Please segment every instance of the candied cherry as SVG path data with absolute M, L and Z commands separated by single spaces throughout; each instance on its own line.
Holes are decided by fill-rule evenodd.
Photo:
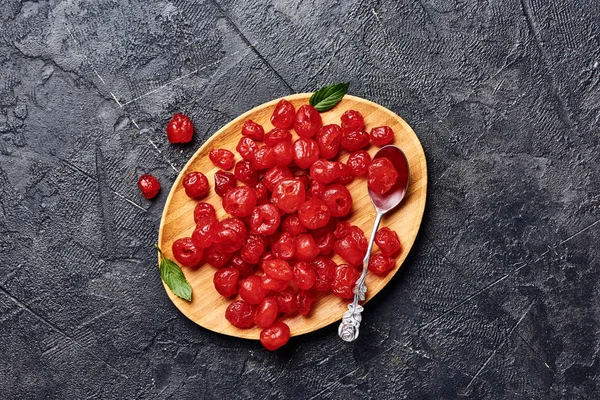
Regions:
M 274 128 L 274 129 L 266 133 L 264 137 L 263 141 L 267 146 L 272 147 L 281 142 L 292 142 L 292 136 L 289 130 L 285 129 L 278 128 Z
M 382 147 L 392 142 L 394 137 L 394 133 L 392 129 L 388 126 L 382 126 L 380 127 L 376 127 L 371 130 L 370 134 L 370 138 L 373 143 L 378 147 Z
M 263 329 L 260 334 L 260 341 L 263 346 L 268 350 L 272 351 L 276 350 L 284 345 L 289 341 L 290 335 L 290 331 L 289 326 L 282 322 L 276 322 L 268 328 Z
M 311 265 L 307 262 L 300 261 L 294 265 L 293 270 L 293 281 L 299 289 L 303 290 L 307 290 L 312 288 L 315 284 L 316 280 L 316 274 L 314 270 Z
M 380 253 L 375 253 L 377 254 L 372 255 L 369 261 L 368 268 L 370 271 L 376 274 L 381 275 L 387 274 L 388 272 L 394 268 L 395 264 L 394 259 L 386 256 Z
M 309 138 L 299 138 L 294 144 L 294 161 L 297 166 L 303 169 L 307 169 L 315 162 L 319 159 L 319 148 L 316 142 Z
M 254 169 L 253 169 L 252 165 L 249 161 L 245 160 L 240 160 L 236 165 L 234 170 L 234 174 L 235 178 L 249 186 L 255 186 L 258 182 L 258 172 Z
M 169 122 L 167 126 L 167 136 L 170 143 L 189 143 L 192 139 L 194 130 L 193 125 L 189 118 L 183 114 L 176 113 Z
M 291 280 L 293 276 L 293 272 L 289 264 L 285 260 L 277 259 L 272 259 L 270 260 L 266 260 L 262 262 L 261 267 L 265 274 L 275 279 L 286 281 Z
M 268 290 L 264 289 L 261 284 L 261 277 L 256 275 L 252 275 L 242 280 L 238 291 L 241 298 L 248 303 L 252 305 L 258 304 L 268 295 Z
M 194 220 L 196 224 L 197 224 L 200 219 L 207 216 L 211 216 L 215 218 L 216 218 L 216 212 L 214 206 L 212 206 L 212 204 L 205 202 L 200 201 L 196 205 L 194 211 Z
M 172 245 L 172 251 L 175 258 L 181 265 L 192 268 L 198 266 L 202 262 L 203 256 L 203 249 L 200 247 L 195 245 L 191 237 L 184 237 L 176 240 Z
M 321 197 L 323 201 L 327 206 L 332 217 L 342 217 L 347 215 L 351 210 L 353 202 L 350 191 L 344 186 L 340 184 L 333 184 L 328 186 Z
M 273 325 L 277 317 L 278 313 L 277 302 L 274 297 L 266 297 L 258 306 L 255 312 L 254 319 L 254 324 L 261 328 L 267 328 Z
M 192 239 L 195 245 L 201 248 L 206 248 L 211 246 L 217 233 L 221 228 L 221 224 L 213 215 L 208 215 L 201 218 L 196 221 L 196 227 L 192 235 Z
M 312 235 L 308 233 L 304 233 L 298 235 L 295 240 L 296 243 L 295 258 L 300 261 L 304 261 L 308 262 L 313 260 L 320 252 L 318 247 Z
M 353 266 L 346 264 L 342 264 L 337 266 L 332 283 L 331 289 L 334 295 L 346 299 L 350 299 L 354 297 L 353 289 L 356 283 L 360 276 L 358 269 Z
M 245 186 L 233 188 L 228 191 L 223 199 L 223 206 L 226 212 L 235 217 L 244 217 L 249 216 L 257 203 L 256 192 L 251 187 Z
M 345 164 L 341 163 L 339 163 L 339 167 L 340 169 L 339 173 L 339 177 L 337 178 L 336 183 L 347 185 L 353 181 L 354 177 L 350 171 L 349 167 Z
M 331 256 L 334 251 L 335 237 L 333 232 L 329 231 L 318 235 L 314 232 L 313 234 L 315 241 L 319 250 L 319 254 L 325 256 Z
M 344 132 L 359 131 L 363 130 L 365 125 L 363 116 L 358 111 L 350 109 L 344 112 L 341 117 L 341 125 Z
M 368 168 L 371 162 L 370 154 L 363 150 L 358 150 L 360 151 L 353 152 L 349 157 L 346 163 L 350 172 L 354 176 L 366 176 Z
M 262 182 L 258 182 L 254 187 L 257 199 L 257 205 L 261 205 L 265 204 L 269 202 L 268 194 L 268 190 L 266 186 Z
M 253 160 L 258 147 L 255 141 L 248 137 L 242 137 L 239 141 L 236 147 L 237 151 L 244 160 L 251 161 Z
M 323 126 L 316 136 L 316 141 L 320 150 L 320 154 L 323 158 L 327 159 L 331 159 L 336 157 L 339 152 L 341 145 L 343 135 L 342 130 L 339 125 L 334 124 Z
M 231 173 L 226 171 L 218 170 L 214 175 L 215 187 L 215 191 L 218 196 L 224 197 L 227 192 L 232 188 L 236 187 L 237 182 L 235 176 Z
M 398 236 L 396 232 L 392 230 L 387 227 L 382 227 L 384 228 L 379 229 L 375 237 L 375 242 L 381 251 L 382 254 L 388 257 L 397 257 L 401 251 L 401 244 Z
M 227 170 L 232 168 L 234 164 L 234 155 L 231 151 L 224 149 L 214 149 L 209 152 L 209 158 L 213 164 L 217 167 L 222 169 Z
M 273 146 L 273 150 L 275 157 L 277 165 L 282 166 L 287 166 L 291 164 L 294 158 L 294 148 L 292 143 L 288 141 L 284 141 L 278 143 Z
M 245 239 L 236 231 L 221 224 L 221 228 L 216 233 L 213 239 L 213 245 L 216 251 L 221 252 L 228 253 L 232 253 L 240 249 L 243 245 Z
M 364 131 L 344 131 L 342 140 L 341 145 L 346 151 L 353 152 L 359 150 L 365 147 L 370 143 L 370 139 L 368 134 Z
M 314 180 L 326 184 L 330 183 L 339 178 L 340 174 L 340 163 L 335 161 L 328 161 L 324 159 L 320 159 L 313 163 L 310 167 L 310 177 Z
M 262 287 L 266 290 L 278 292 L 280 292 L 284 290 L 288 287 L 288 281 L 276 279 L 271 277 L 268 275 L 263 275 L 261 278 L 261 283 Z
M 229 304 L 226 310 L 225 316 L 228 321 L 233 325 L 239 328 L 245 329 L 250 328 L 254 325 L 254 311 L 251 305 L 245 301 L 241 300 L 236 300 Z
M 278 241 L 272 244 L 271 249 L 274 255 L 278 258 L 282 260 L 289 260 L 294 257 L 296 248 L 296 244 L 293 236 L 289 232 L 285 232 L 279 237 Z
M 278 293 L 276 298 L 278 306 L 279 312 L 286 314 L 291 314 L 297 311 L 296 294 L 292 288 L 289 287 L 284 290 Z
M 247 239 L 245 244 L 241 247 L 240 254 L 241 258 L 248 263 L 254 264 L 258 263 L 261 256 L 266 249 L 266 241 L 262 236 L 250 234 Z
M 215 288 L 219 294 L 225 297 L 230 297 L 237 294 L 237 284 L 240 274 L 240 272 L 236 269 L 231 267 L 227 267 L 216 271 L 213 278 L 213 281 Z
M 185 191 L 186 195 L 191 198 L 196 199 L 201 198 L 207 195 L 209 190 L 209 185 L 208 180 L 204 174 L 200 172 L 189 172 L 184 175 L 183 180 L 183 184 Z
M 262 141 L 264 136 L 264 128 L 260 125 L 251 120 L 248 120 L 244 122 L 242 129 L 242 135 L 251 139 L 259 141 Z
M 374 160 L 369 167 L 367 177 L 369 189 L 375 193 L 380 194 L 384 194 L 391 190 L 391 189 L 395 184 L 398 178 L 398 174 L 392 162 L 387 158 L 381 157 Z
M 284 217 L 281 224 L 282 230 L 284 233 L 287 232 L 294 236 L 307 231 L 307 228 L 301 223 L 297 213 L 293 213 Z
M 348 235 L 351 225 L 349 222 L 345 221 L 338 221 L 334 232 L 334 236 L 336 239 L 340 239 Z
M 250 216 L 249 225 L 251 233 L 266 236 L 273 234 L 277 229 L 280 222 L 280 218 L 278 209 L 275 205 L 269 204 L 266 204 L 255 207 Z
M 221 268 L 225 266 L 229 261 L 232 257 L 232 253 L 223 252 L 221 251 L 217 251 L 215 246 L 211 244 L 211 246 L 205 249 L 205 258 L 207 263 L 212 266 L 216 268 Z
M 364 234 L 361 229 L 355 226 L 351 226 L 348 230 L 348 234 L 336 242 L 334 246 L 335 252 L 341 256 L 345 261 L 351 265 L 356 266 L 361 265 L 367 250 L 368 243 Z
M 276 165 L 274 152 L 272 148 L 267 146 L 260 146 L 256 151 L 253 158 L 252 163 L 253 168 L 257 170 L 262 170 L 270 168 Z
M 317 229 L 326 225 L 329 221 L 331 215 L 327 205 L 322 200 L 313 198 L 307 200 L 301 204 L 298 210 L 298 215 L 301 223 L 309 229 Z
M 307 197 L 315 199 L 320 199 L 326 188 L 325 184 L 320 182 L 313 179 L 311 179 L 309 185 L 309 187 L 307 193 Z
M 263 182 L 269 191 L 273 192 L 277 184 L 282 181 L 288 179 L 292 179 L 293 175 L 289 168 L 285 166 L 280 166 L 278 165 L 271 168 L 266 171 L 263 178 Z
M 240 235 L 244 243 L 248 236 L 248 232 L 247 228 L 245 224 L 241 219 L 235 218 L 226 218 L 221 221 L 221 225 L 226 228 L 231 229 Z
M 292 213 L 298 210 L 299 206 L 306 200 L 306 190 L 304 184 L 299 179 L 287 179 L 279 182 L 275 187 L 272 194 L 271 200 L 279 209 L 285 213 Z
M 288 129 L 292 127 L 294 123 L 295 109 L 293 105 L 285 99 L 281 99 L 277 104 L 273 113 L 270 119 L 272 125 L 278 128 L 284 129 Z
M 233 255 L 233 257 L 229 260 L 228 267 L 235 268 L 239 273 L 239 278 L 245 278 L 252 275 L 256 269 L 256 264 L 252 264 L 245 261 L 238 255 Z
M 161 189 L 159 181 L 151 174 L 144 174 L 140 176 L 138 182 L 138 186 L 141 191 L 143 196 L 147 199 L 151 199 L 155 197 Z
M 312 306 L 317 300 L 316 296 L 313 290 L 299 290 L 297 294 L 297 298 L 296 299 L 297 303 L 298 313 L 304 316 L 308 315 L 310 313 Z
M 312 266 L 316 274 L 315 289 L 319 291 L 329 291 L 336 271 L 337 265 L 331 258 L 322 256 L 317 256 L 311 263 Z
M 294 123 L 294 129 L 299 136 L 308 138 L 313 137 L 321 129 L 322 125 L 322 120 L 320 114 L 313 106 L 309 105 L 302 105 L 296 113 Z

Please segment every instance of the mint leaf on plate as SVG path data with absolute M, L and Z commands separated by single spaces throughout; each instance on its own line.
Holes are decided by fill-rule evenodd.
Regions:
M 192 293 L 192 289 L 181 269 L 175 262 L 165 257 L 160 249 L 156 246 L 155 246 L 159 252 L 161 257 L 159 265 L 160 274 L 162 279 L 172 291 L 177 296 L 187 301 L 191 301 Z
M 347 92 L 349 87 L 349 82 L 344 83 L 340 83 L 327 86 L 315 92 L 310 98 L 309 102 L 317 111 L 322 112 L 327 111 L 334 107 L 337 103 L 341 101 L 343 97 Z

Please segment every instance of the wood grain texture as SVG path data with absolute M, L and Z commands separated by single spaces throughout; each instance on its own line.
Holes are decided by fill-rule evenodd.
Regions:
M 427 187 L 427 167 L 424 151 L 414 131 L 404 120 L 389 110 L 372 102 L 358 97 L 347 95 L 335 108 L 322 114 L 323 124 L 338 123 L 342 113 L 349 109 L 359 110 L 364 117 L 367 131 L 376 126 L 387 125 L 395 131 L 394 144 L 400 147 L 407 156 L 410 167 L 410 185 L 405 199 L 399 207 L 386 215 L 381 226 L 388 226 L 399 234 L 403 250 L 397 260 L 395 269 L 383 278 L 369 273 L 366 282 L 368 287 L 367 302 L 387 284 L 402 265 L 412 246 L 419 230 L 425 206 Z M 174 259 L 171 249 L 172 243 L 179 238 L 191 235 L 194 229 L 193 211 L 197 201 L 187 197 L 181 183 L 183 176 L 189 171 L 201 171 L 208 177 L 210 184 L 214 185 L 214 173 L 218 170 L 207 157 L 212 148 L 227 148 L 236 154 L 236 160 L 241 159 L 235 150 L 244 121 L 251 119 L 264 126 L 266 132 L 272 128 L 269 118 L 278 99 L 259 106 L 243 114 L 219 130 L 196 152 L 183 169 L 172 187 L 164 208 L 159 233 L 159 244 L 166 257 Z M 210 330 L 232 336 L 251 339 L 259 339 L 260 329 L 254 328 L 245 330 L 234 327 L 224 318 L 225 310 L 230 301 L 219 295 L 213 287 L 214 268 L 206 264 L 196 269 L 182 268 L 193 289 L 193 302 L 187 302 L 175 296 L 165 284 L 165 288 L 170 298 L 181 312 L 194 322 Z M 310 315 L 306 317 L 299 316 L 287 317 L 283 320 L 290 326 L 292 336 L 308 333 L 339 320 L 346 309 L 348 301 L 329 294 L 320 296 Z M 366 179 L 356 179 L 349 186 L 354 201 L 349 222 L 360 227 L 369 237 L 375 216 L 375 210 L 368 197 Z M 222 208 L 220 199 L 211 187 L 209 195 L 204 200 L 214 205 L 219 219 L 228 216 Z M 310 94 L 298 94 L 284 97 L 297 108 L 308 101 Z M 368 150 L 372 156 L 379 148 L 372 145 Z M 345 161 L 349 154 L 343 150 L 340 160 Z M 337 255 L 333 258 L 338 264 L 344 261 Z

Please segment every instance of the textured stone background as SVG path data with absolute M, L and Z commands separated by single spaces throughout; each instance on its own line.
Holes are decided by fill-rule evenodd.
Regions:
M 600 365 L 600 249 L 600 177 L 598 120 L 600 116 L 600 3 L 593 0 L 520 0 L 492 1 L 404 0 L 358 1 L 104 0 L 30 1 L 0 0 L 0 386 L 3 398 L 177 398 L 255 398 L 259 399 L 408 398 L 598 398 Z M 351 93 L 384 104 L 405 118 L 419 135 L 428 157 L 430 180 L 428 204 L 420 235 L 405 266 L 389 287 L 368 305 L 361 339 L 351 345 L 339 341 L 335 325 L 292 340 L 284 351 L 265 352 L 257 342 L 238 340 L 208 332 L 184 318 L 170 302 L 159 280 L 154 249 L 161 210 L 177 171 L 210 134 L 242 112 L 271 99 L 345 80 L 352 81 Z M 169 146 L 162 129 L 175 111 L 188 112 L 197 127 L 194 142 L 188 146 Z M 159 177 L 165 189 L 155 201 L 145 201 L 136 187 L 137 176 L 148 171 Z

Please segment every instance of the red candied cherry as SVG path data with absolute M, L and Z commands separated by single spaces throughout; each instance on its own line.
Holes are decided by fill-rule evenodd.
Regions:
M 277 229 L 280 222 L 280 218 L 278 209 L 275 205 L 269 204 L 266 204 L 255 207 L 250 216 L 249 225 L 251 233 L 266 236 L 273 234 Z
M 361 264 L 365 256 L 368 245 L 368 243 L 361 229 L 355 226 L 351 226 L 348 230 L 348 234 L 336 242 L 334 246 L 335 252 L 341 256 L 349 265 L 357 266 Z
M 273 351 L 285 345 L 289 341 L 290 335 L 290 331 L 289 326 L 282 322 L 276 322 L 268 328 L 262 330 L 260 334 L 260 341 L 263 346 L 268 350 Z
M 285 129 L 275 128 L 274 129 L 266 133 L 264 137 L 263 141 L 267 146 L 272 147 L 281 142 L 292 142 L 292 136 L 289 130 Z
M 258 182 L 258 173 L 252 166 L 251 162 L 245 160 L 241 160 L 236 164 L 234 172 L 234 176 L 240 181 L 250 186 L 256 185 Z
M 379 229 L 375 237 L 375 242 L 381 251 L 382 254 L 388 257 L 397 257 L 401 251 L 401 244 L 398 236 L 396 232 L 392 230 L 387 227 L 382 227 L 384 228 Z
M 266 297 L 258 306 L 255 312 L 254 318 L 254 322 L 258 327 L 263 328 L 268 328 L 273 325 L 277 317 L 278 313 L 277 302 L 274 297 Z
M 251 161 L 253 160 L 258 147 L 255 141 L 248 137 L 242 137 L 239 141 L 236 147 L 237 151 L 244 160 Z
M 214 175 L 215 187 L 215 191 L 218 196 L 224 197 L 227 192 L 232 188 L 236 187 L 237 182 L 234 174 L 225 171 L 219 170 Z
M 275 187 L 272 194 L 271 200 L 279 209 L 285 213 L 292 213 L 298 210 L 299 206 L 306 200 L 306 190 L 302 181 L 295 179 L 287 179 L 279 182 Z
M 266 260 L 262 262 L 261 267 L 265 274 L 275 279 L 286 281 L 291 280 L 293 276 L 293 272 L 289 264 L 285 260 L 277 259 L 272 259 L 270 260 Z
M 251 120 L 248 120 L 244 122 L 242 129 L 242 135 L 251 139 L 259 141 L 263 141 L 264 132 L 264 128 L 260 125 Z
M 143 196 L 147 199 L 151 199 L 155 197 L 161 189 L 159 181 L 151 174 L 144 174 L 140 176 L 138 182 L 138 186 L 141 191 Z
M 297 213 L 293 213 L 284 217 L 281 224 L 282 230 L 284 233 L 287 232 L 294 236 L 307 231 L 307 228 L 301 223 Z
M 261 256 L 264 252 L 266 248 L 266 241 L 262 236 L 250 234 L 248 237 L 245 244 L 241 247 L 240 254 L 241 258 L 247 263 L 254 264 L 258 263 Z
M 294 151 L 293 144 L 288 141 L 284 141 L 278 143 L 273 146 L 273 150 L 275 157 L 277 165 L 282 166 L 287 166 L 291 164 L 293 160 L 294 156 Z
M 334 124 L 323 126 L 316 136 L 316 141 L 318 145 L 320 152 L 321 156 L 326 159 L 331 159 L 336 157 L 339 152 L 341 145 L 343 135 L 342 130 L 339 125 Z
M 242 239 L 244 243 L 247 239 L 248 235 L 248 231 L 246 226 L 244 222 L 240 219 L 236 218 L 226 218 L 221 221 L 221 225 L 225 228 L 231 229 L 237 233 Z
M 316 142 L 309 138 L 299 138 L 294 144 L 294 161 L 296 165 L 300 168 L 304 169 L 308 169 L 311 165 L 319 159 L 319 148 Z
M 244 217 L 249 216 L 257 203 L 256 192 L 251 187 L 245 186 L 233 188 L 228 191 L 223 199 L 223 206 L 226 212 L 235 217 Z
M 311 265 L 307 262 L 302 261 L 295 264 L 293 268 L 293 281 L 299 289 L 303 290 L 307 290 L 312 288 L 315 284 L 316 280 L 316 274 Z
M 308 262 L 313 260 L 319 253 L 319 249 L 312 235 L 307 233 L 304 233 L 297 236 L 295 240 L 296 243 L 295 258 L 300 261 L 304 261 Z
M 387 274 L 388 272 L 394 268 L 395 264 L 394 259 L 386 256 L 380 253 L 375 253 L 377 254 L 372 255 L 369 261 L 368 268 L 370 271 L 376 274 L 381 275 Z
M 376 127 L 371 130 L 370 137 L 371 141 L 378 147 L 382 147 L 393 142 L 394 137 L 394 133 L 392 129 L 388 126 L 382 126 L 380 127 Z
M 267 275 L 263 275 L 261 278 L 261 283 L 262 287 L 266 290 L 278 292 L 280 292 L 284 290 L 288 287 L 288 281 L 283 280 L 275 279 Z
M 319 291 L 329 291 L 334 277 L 337 265 L 331 258 L 322 256 L 317 256 L 311 263 L 312 266 L 316 274 L 315 289 Z
M 228 253 L 219 251 L 217 251 L 215 246 L 211 245 L 210 247 L 206 248 L 204 253 L 206 262 L 213 267 L 217 268 L 221 268 L 225 266 L 229 261 L 232 257 L 232 253 Z
M 244 279 L 241 283 L 239 289 L 239 294 L 242 299 L 248 303 L 254 305 L 258 304 L 268 295 L 268 290 L 264 289 L 261 284 L 261 277 L 256 275 L 252 275 Z
M 257 199 L 257 205 L 261 205 L 265 204 L 269 202 L 268 193 L 267 187 L 262 182 L 258 182 L 254 187 Z
M 354 176 L 366 176 L 368 168 L 371 162 L 370 154 L 363 150 L 358 150 L 360 151 L 353 152 L 349 157 L 346 163 L 349 169 L 350 173 Z
M 297 303 L 298 313 L 304 316 L 308 315 L 310 313 L 312 306 L 317 300 L 316 296 L 313 290 L 299 290 L 296 299 Z
M 348 235 L 351 225 L 349 222 L 345 221 L 338 221 L 334 232 L 334 236 L 336 239 L 340 239 Z
M 262 170 L 270 168 L 276 165 L 274 152 L 272 148 L 267 146 L 260 146 L 256 151 L 253 158 L 252 163 L 253 168 L 257 170 Z
M 213 164 L 217 167 L 222 169 L 227 170 L 232 168 L 234 164 L 234 155 L 231 151 L 224 149 L 214 149 L 209 152 L 209 158 Z
M 328 186 L 321 197 L 323 201 L 327 206 L 332 217 L 344 217 L 350 212 L 353 202 L 350 191 L 344 186 L 340 184 L 333 184 Z
M 225 297 L 230 297 L 237 294 L 237 283 L 241 272 L 234 268 L 230 267 L 228 268 L 224 268 L 216 271 L 213 278 L 213 281 L 215 288 L 219 294 Z
M 207 195 L 209 190 L 209 185 L 208 180 L 204 174 L 200 172 L 189 172 L 183 176 L 183 184 L 185 191 L 186 195 L 191 198 L 196 199 L 201 198 Z
M 293 236 L 289 232 L 285 232 L 279 237 L 278 241 L 272 244 L 271 249 L 274 255 L 278 258 L 282 260 L 289 260 L 294 257 L 296 248 L 296 244 Z
M 316 199 L 309 199 L 300 205 L 298 211 L 298 215 L 301 223 L 309 229 L 317 229 L 326 225 L 329 221 L 331 215 L 327 205 L 322 200 Z
M 217 231 L 213 239 L 213 243 L 215 250 L 219 252 L 232 253 L 240 249 L 243 245 L 244 241 L 241 235 L 237 232 L 230 228 L 225 227 L 221 224 L 221 229 Z
M 297 311 L 296 294 L 293 289 L 288 287 L 284 290 L 278 293 L 276 298 L 278 306 L 279 312 L 286 314 L 291 314 Z
M 370 139 L 368 134 L 364 131 L 344 131 L 342 140 L 341 144 L 342 148 L 350 152 L 353 152 L 361 149 L 365 147 L 370 143 Z
M 354 131 L 362 131 L 365 125 L 363 116 L 358 111 L 350 109 L 343 113 L 341 117 L 341 124 L 343 131 L 347 132 Z
M 211 216 L 215 218 L 216 218 L 216 212 L 214 206 L 212 206 L 212 204 L 205 202 L 198 202 L 195 207 L 194 212 L 194 220 L 196 224 L 197 224 L 200 219 L 207 216 Z
M 331 289 L 334 295 L 346 299 L 350 299 L 354 297 L 353 289 L 356 283 L 360 276 L 358 269 L 353 266 L 346 264 L 341 264 L 336 268 L 334 277 L 332 283 L 332 287 Z
M 294 129 L 299 136 L 308 138 L 313 137 L 321 129 L 322 125 L 322 120 L 320 114 L 313 106 L 309 105 L 302 105 L 298 110 L 295 116 L 294 125 Z
M 266 170 L 262 181 L 270 192 L 273 192 L 277 184 L 282 181 L 288 179 L 292 179 L 293 175 L 289 169 L 289 168 L 285 166 L 280 166 L 278 165 Z
M 173 118 L 169 122 L 167 126 L 167 136 L 170 143 L 189 143 L 192 139 L 194 130 L 193 125 L 189 118 L 183 114 L 174 114 Z
M 206 248 L 212 245 L 217 232 L 221 230 L 221 223 L 213 216 L 209 215 L 201 218 L 196 222 L 196 227 L 192 235 L 192 239 L 195 245 L 201 248 Z
M 256 269 L 256 264 L 251 264 L 245 261 L 238 255 L 234 255 L 228 263 L 228 267 L 236 269 L 239 273 L 239 278 L 245 278 L 252 275 Z
M 337 178 L 336 183 L 347 185 L 353 181 L 354 177 L 350 171 L 350 169 L 346 164 L 340 163 L 339 162 L 339 167 L 340 169 L 339 173 L 339 177 Z
M 320 182 L 313 179 L 311 179 L 307 193 L 307 197 L 315 199 L 320 199 L 326 188 L 325 184 Z
M 369 189 L 375 193 L 380 194 L 384 194 L 391 190 L 391 189 L 395 184 L 398 178 L 398 174 L 392 162 L 387 158 L 381 157 L 374 160 L 369 167 L 367 177 Z
M 172 251 L 175 258 L 181 265 L 192 268 L 198 266 L 202 262 L 203 256 L 203 249 L 195 245 L 193 241 L 190 237 L 177 239 L 172 245 Z
M 313 163 L 310 167 L 310 177 L 315 180 L 322 183 L 327 184 L 332 182 L 338 178 L 341 170 L 338 162 L 332 161 L 328 161 L 324 159 L 320 159 Z
M 245 301 L 241 300 L 236 300 L 229 304 L 226 310 L 225 316 L 228 321 L 233 325 L 239 328 L 245 329 L 250 328 L 254 325 L 253 316 L 254 318 L 254 311 L 251 305 Z
M 291 103 L 284 99 L 281 99 L 276 106 L 274 111 L 270 119 L 272 125 L 278 128 L 284 129 L 288 129 L 292 127 L 294 122 L 295 110 L 294 106 Z
M 329 231 L 318 235 L 314 233 L 313 234 L 315 241 L 319 250 L 319 254 L 325 256 L 331 256 L 334 251 L 335 237 L 333 232 Z

